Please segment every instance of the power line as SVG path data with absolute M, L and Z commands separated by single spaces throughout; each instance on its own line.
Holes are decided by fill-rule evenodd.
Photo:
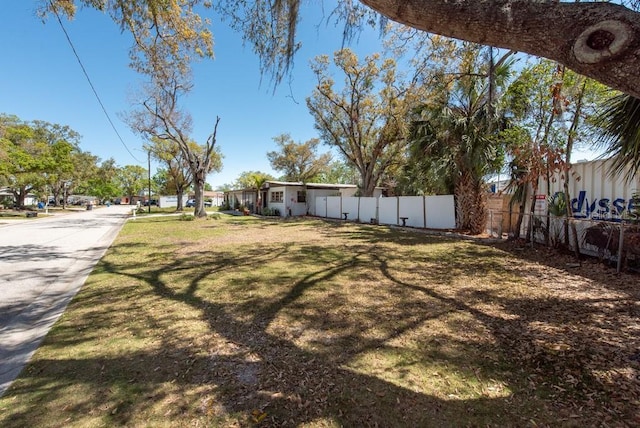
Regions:
M 81 60 L 64 26 L 55 6 L 50 2 L 51 7 L 57 19 L 61 28 L 64 33 L 69 44 L 92 90 L 107 119 L 118 138 L 124 147 L 130 155 L 136 162 L 141 163 L 141 161 L 137 159 L 128 147 L 119 133 L 115 126 L 97 92 Z

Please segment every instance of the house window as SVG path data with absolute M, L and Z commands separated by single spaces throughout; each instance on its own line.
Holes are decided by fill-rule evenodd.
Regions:
M 306 203 L 306 191 L 297 191 L 297 202 L 300 203 Z
M 275 192 L 271 192 L 271 197 L 270 202 L 279 203 L 283 202 L 284 198 L 284 192 L 282 191 L 273 191 Z

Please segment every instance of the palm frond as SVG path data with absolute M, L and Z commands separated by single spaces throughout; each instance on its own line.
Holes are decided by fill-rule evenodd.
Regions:
M 609 174 L 614 175 L 625 173 L 626 169 L 629 168 L 629 172 L 625 179 L 630 182 L 640 171 L 640 99 L 624 94 L 611 97 L 605 104 L 605 109 L 596 123 L 602 128 L 602 137 L 599 143 L 606 147 L 605 155 L 613 157 L 613 164 Z

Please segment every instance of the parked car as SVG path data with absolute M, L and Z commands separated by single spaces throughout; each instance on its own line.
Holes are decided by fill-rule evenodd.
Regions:
M 184 206 L 188 208 L 197 206 L 196 205 L 196 200 L 194 199 L 189 199 Z M 204 206 L 207 207 L 212 207 L 212 201 L 208 200 L 210 201 L 205 200 L 204 202 Z
M 152 199 L 144 202 L 144 206 L 150 206 L 148 205 L 154 206 L 158 206 L 157 201 L 156 199 Z

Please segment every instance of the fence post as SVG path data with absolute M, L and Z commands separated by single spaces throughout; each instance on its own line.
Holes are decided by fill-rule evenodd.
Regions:
M 425 228 L 426 230 L 427 224 L 427 220 L 426 215 L 427 217 L 426 206 L 426 197 L 424 194 L 422 197 L 423 219 L 423 228 Z
M 490 236 L 493 237 L 493 210 L 490 210 Z
M 620 225 L 619 243 L 618 250 L 617 271 L 618 275 L 621 272 L 623 256 L 623 251 L 624 229 L 624 224 L 621 220 Z

